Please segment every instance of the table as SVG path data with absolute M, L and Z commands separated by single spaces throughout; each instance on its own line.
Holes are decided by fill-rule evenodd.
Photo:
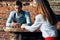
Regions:
M 6 32 L 15 33 L 19 35 L 19 40 L 21 40 L 21 36 L 19 34 L 23 32 L 25 33 L 26 31 L 28 34 L 29 31 L 24 29 L 18 28 L 10 28 L 8 29 L 4 28 L 5 33 Z M 35 32 L 41 32 L 37 30 L 36 30 Z M 17 37 L 17 39 L 18 39 L 18 38 Z

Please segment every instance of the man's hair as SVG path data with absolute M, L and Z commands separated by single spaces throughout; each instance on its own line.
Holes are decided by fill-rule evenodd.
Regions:
M 22 7 L 22 2 L 20 1 L 16 1 L 16 5 Z

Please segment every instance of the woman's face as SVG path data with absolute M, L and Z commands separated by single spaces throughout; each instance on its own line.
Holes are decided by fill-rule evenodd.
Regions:
M 15 9 L 17 13 L 20 13 L 22 9 L 22 7 L 20 6 L 15 5 Z

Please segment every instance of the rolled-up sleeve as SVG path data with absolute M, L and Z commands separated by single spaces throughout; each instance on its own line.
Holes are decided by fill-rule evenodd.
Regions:
M 30 14 L 27 10 L 25 14 L 27 25 L 30 25 L 28 26 L 32 25 Z
M 34 24 L 31 26 L 27 26 L 26 24 L 25 29 L 31 32 L 33 32 L 39 28 L 41 28 L 39 27 L 43 24 L 43 20 L 42 16 L 38 15 L 39 16 L 36 16 Z
M 13 16 L 13 12 L 10 12 L 10 14 L 8 18 L 6 23 L 6 27 L 10 27 L 12 20 Z

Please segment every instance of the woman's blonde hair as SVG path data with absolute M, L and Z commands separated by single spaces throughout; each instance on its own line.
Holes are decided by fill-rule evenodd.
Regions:
M 36 9 L 37 12 L 43 15 L 44 20 L 46 20 L 46 18 L 47 18 L 49 22 L 53 25 L 55 25 L 57 22 L 56 17 L 54 13 L 50 7 L 50 6 L 47 0 L 37 0 L 37 4 Z

